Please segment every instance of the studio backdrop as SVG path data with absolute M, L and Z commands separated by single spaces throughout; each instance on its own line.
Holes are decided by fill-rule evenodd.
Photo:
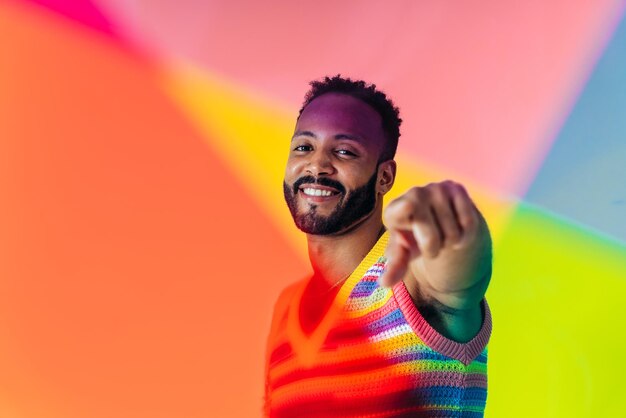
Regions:
M 495 319 L 490 343 L 487 417 L 615 417 L 624 416 L 626 257 L 626 2 L 614 0 L 328 1 L 0 0 L 0 418 L 138 418 L 252 417 L 261 415 L 265 346 L 274 301 L 285 284 L 304 278 L 309 270 L 303 235 L 294 227 L 282 195 L 282 176 L 295 121 L 310 80 L 335 73 L 372 82 L 394 99 L 404 120 L 398 154 L 399 176 L 390 198 L 414 185 L 450 179 L 464 183 L 489 222 L 495 242 L 494 274 L 487 296 Z

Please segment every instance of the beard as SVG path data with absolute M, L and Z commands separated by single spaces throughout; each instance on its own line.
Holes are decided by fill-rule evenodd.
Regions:
M 305 233 L 315 235 L 328 235 L 335 234 L 349 228 L 374 210 L 376 203 L 376 192 L 377 168 L 366 184 L 346 194 L 346 189 L 342 184 L 334 180 L 322 177 L 317 179 L 312 176 L 306 176 L 299 178 L 291 187 L 284 181 L 283 186 L 284 196 L 296 226 Z M 309 203 L 309 210 L 303 213 L 298 212 L 298 200 L 299 186 L 306 184 L 316 184 L 334 188 L 340 192 L 341 198 L 332 212 L 328 215 L 320 215 L 317 211 L 317 205 Z

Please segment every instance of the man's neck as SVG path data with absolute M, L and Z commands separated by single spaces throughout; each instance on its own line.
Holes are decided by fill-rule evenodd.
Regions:
M 356 227 L 340 235 L 329 236 L 307 235 L 309 257 L 314 273 L 313 279 L 319 287 L 332 287 L 345 280 L 359 264 L 375 244 L 384 230 L 380 208 L 377 208 L 369 217 Z

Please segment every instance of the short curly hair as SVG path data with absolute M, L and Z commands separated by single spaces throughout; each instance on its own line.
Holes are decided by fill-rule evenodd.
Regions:
M 387 143 L 382 152 L 379 160 L 380 162 L 393 159 L 396 153 L 402 120 L 399 116 L 399 109 L 394 104 L 392 100 L 388 98 L 384 92 L 377 90 L 375 84 L 368 84 L 364 81 L 341 77 L 342 75 L 338 74 L 332 77 L 326 76 L 322 81 L 316 80 L 310 82 L 311 89 L 306 93 L 302 107 L 299 111 L 298 119 L 308 104 L 309 104 L 316 98 L 327 93 L 339 93 L 346 94 L 361 100 L 376 110 L 381 115 L 383 131 L 387 139 Z

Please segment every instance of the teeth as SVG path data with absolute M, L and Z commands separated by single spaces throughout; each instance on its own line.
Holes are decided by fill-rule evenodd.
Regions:
M 313 196 L 331 196 L 332 192 L 325 190 L 310 188 L 304 188 L 303 191 L 306 195 Z

